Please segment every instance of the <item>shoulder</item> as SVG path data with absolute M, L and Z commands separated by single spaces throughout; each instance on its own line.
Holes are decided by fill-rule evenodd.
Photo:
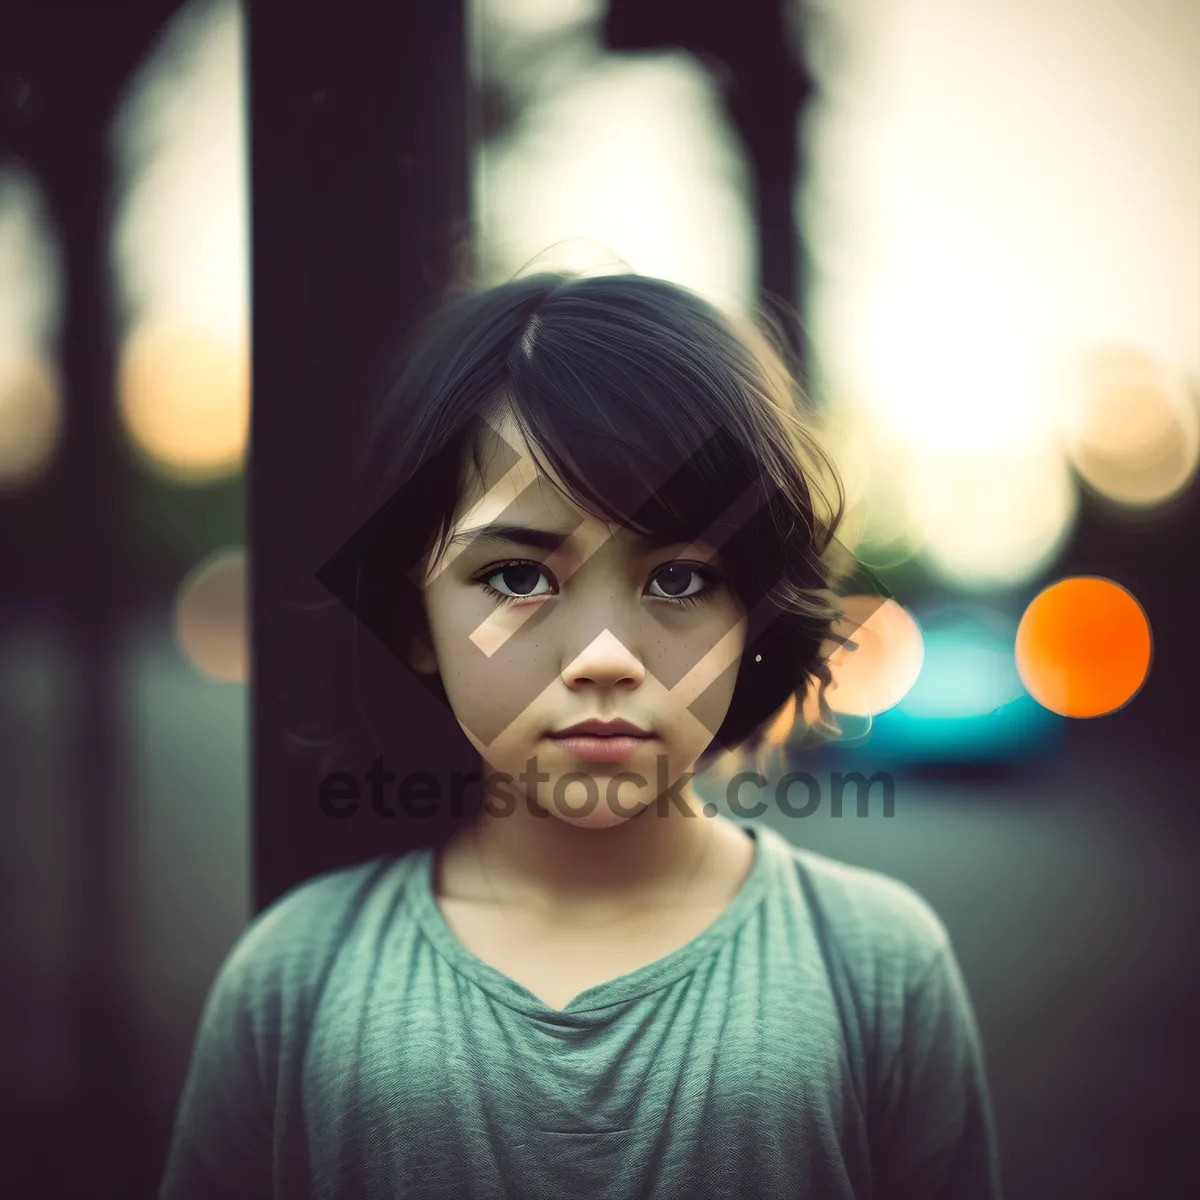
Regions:
M 386 898 L 381 893 L 393 891 L 410 859 L 387 856 L 319 874 L 291 888 L 252 919 L 234 943 L 220 969 L 213 992 L 234 993 L 244 1008 L 265 1005 L 276 1007 L 309 991 L 333 958 L 335 952 Z
M 888 965 L 911 977 L 920 974 L 951 948 L 948 928 L 928 900 L 912 886 L 879 870 L 854 865 L 785 841 L 787 856 L 801 885 L 808 884 L 807 895 L 818 911 L 813 916 L 825 924 L 828 936 L 845 957 L 863 964 Z

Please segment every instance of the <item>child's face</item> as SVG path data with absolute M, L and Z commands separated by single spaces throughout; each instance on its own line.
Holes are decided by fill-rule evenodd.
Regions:
M 722 576 L 720 558 L 711 546 L 684 543 L 651 549 L 632 532 L 585 515 L 541 473 L 509 419 L 495 426 L 510 446 L 523 450 L 519 463 L 486 493 L 478 479 L 460 506 L 451 534 L 497 522 L 572 535 L 558 550 L 506 541 L 456 543 L 426 569 L 424 598 L 433 656 L 417 648 L 412 661 L 419 671 L 438 671 L 458 722 L 484 759 L 485 773 L 505 773 L 514 781 L 493 792 L 495 812 L 525 796 L 552 815 L 586 827 L 607 828 L 629 819 L 688 771 L 710 743 L 728 710 L 745 641 L 745 611 Z M 547 735 L 589 718 L 628 720 L 653 734 L 621 762 L 594 762 L 577 755 Z M 486 590 L 484 584 L 516 599 L 508 604 Z M 699 603 L 685 604 L 669 597 L 696 595 Z

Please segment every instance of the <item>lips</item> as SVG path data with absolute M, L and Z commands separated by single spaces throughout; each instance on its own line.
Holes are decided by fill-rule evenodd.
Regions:
M 595 738 L 621 737 L 638 738 L 648 738 L 652 736 L 650 732 L 627 720 L 617 719 L 606 721 L 595 719 L 589 719 L 552 733 L 548 736 L 557 739 L 580 737 Z
M 653 736 L 639 736 L 621 735 L 600 736 L 585 734 L 570 734 L 565 736 L 556 734 L 552 739 L 557 746 L 579 760 L 594 763 L 616 763 L 624 761 L 654 741 Z

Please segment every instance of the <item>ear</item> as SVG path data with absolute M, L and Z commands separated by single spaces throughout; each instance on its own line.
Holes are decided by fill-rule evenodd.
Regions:
M 431 649 L 426 640 L 426 635 L 419 633 L 414 633 L 410 638 L 406 657 L 409 665 L 419 674 L 428 675 L 436 674 L 439 669 L 435 652 Z

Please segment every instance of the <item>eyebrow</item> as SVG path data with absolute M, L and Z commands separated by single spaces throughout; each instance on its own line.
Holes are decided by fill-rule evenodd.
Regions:
M 486 543 L 498 543 L 515 544 L 552 551 L 557 550 L 572 540 L 572 534 L 565 532 L 504 523 L 492 523 L 457 532 L 447 541 L 447 548 L 463 545 L 476 545 Z M 677 537 L 673 534 L 654 533 L 647 535 L 636 535 L 648 551 L 675 544 L 687 544 L 690 539 Z

